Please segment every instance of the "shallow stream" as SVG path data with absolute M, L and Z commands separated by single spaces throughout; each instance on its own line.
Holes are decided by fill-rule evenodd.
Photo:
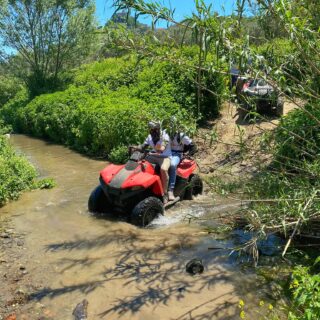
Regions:
M 37 285 L 31 291 L 31 303 L 39 303 L 48 310 L 52 319 L 72 319 L 72 312 L 77 303 L 86 298 L 88 302 L 88 319 L 139 319 L 143 320 L 176 319 L 239 319 L 238 301 L 242 299 L 253 306 L 257 307 L 260 299 L 265 298 L 268 288 L 262 287 L 258 276 L 253 272 L 240 267 L 230 256 L 228 250 L 212 250 L 213 247 L 222 246 L 215 235 L 208 236 L 201 223 L 189 223 L 190 217 L 194 216 L 199 218 L 237 208 L 238 203 L 216 203 L 212 197 L 203 196 L 191 202 L 183 202 L 166 212 L 165 216 L 154 221 L 151 228 L 145 229 L 138 228 L 126 222 L 123 217 L 96 217 L 87 212 L 87 200 L 91 191 L 98 183 L 98 173 L 107 164 L 103 161 L 93 160 L 78 154 L 64 147 L 21 135 L 11 137 L 11 142 L 19 152 L 24 153 L 37 168 L 43 177 L 54 177 L 58 186 L 50 190 L 37 190 L 23 194 L 20 199 L 0 209 L 0 213 L 9 215 L 17 232 L 26 235 L 21 261 Z M 204 274 L 191 276 L 185 272 L 185 264 L 192 258 L 201 258 L 205 267 Z M 31 312 L 26 306 L 25 313 Z

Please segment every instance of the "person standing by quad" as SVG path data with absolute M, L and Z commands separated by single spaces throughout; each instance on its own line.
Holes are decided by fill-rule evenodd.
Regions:
M 146 158 L 147 161 L 154 164 L 158 164 L 160 167 L 160 174 L 162 186 L 165 194 L 165 198 L 167 199 L 168 184 L 169 176 L 168 171 L 170 166 L 171 148 L 169 135 L 167 134 L 165 130 L 161 130 L 160 122 L 154 121 L 150 121 L 148 124 L 149 130 L 149 134 L 146 139 L 144 143 L 141 145 L 141 149 L 145 149 L 148 145 L 152 148 L 152 152 L 147 155 Z
M 178 166 L 182 158 L 183 153 L 188 152 L 189 155 L 193 155 L 196 151 L 196 147 L 193 143 L 191 138 L 187 136 L 184 132 L 180 132 L 180 129 L 178 125 L 175 117 L 170 118 L 170 124 L 169 133 L 171 148 L 171 153 L 172 153 L 170 166 L 169 171 L 169 186 L 168 197 L 169 201 L 175 200 L 174 193 L 173 193 L 176 181 L 177 170 L 177 166 Z

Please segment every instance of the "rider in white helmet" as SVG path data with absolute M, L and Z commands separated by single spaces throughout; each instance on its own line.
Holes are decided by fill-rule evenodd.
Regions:
M 168 172 L 170 166 L 171 148 L 169 135 L 167 134 L 165 130 L 161 130 L 161 126 L 160 122 L 156 121 L 150 121 L 148 124 L 149 130 L 149 134 L 146 139 L 142 146 L 142 149 L 149 145 L 152 149 L 152 152 L 147 155 L 146 160 L 151 163 L 160 165 L 160 173 L 162 185 L 165 195 L 167 195 L 169 177 Z

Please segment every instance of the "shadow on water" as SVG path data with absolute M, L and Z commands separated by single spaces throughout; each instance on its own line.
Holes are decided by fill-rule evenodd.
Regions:
M 204 241 L 195 243 L 193 234 L 189 232 L 178 234 L 168 231 L 165 236 L 157 234 L 153 235 L 156 230 L 149 230 L 149 236 L 145 232 L 141 233 L 134 229 L 126 232 L 122 230 L 114 230 L 110 233 L 90 239 L 81 238 L 74 241 L 53 243 L 46 246 L 46 252 L 68 252 L 84 250 L 89 251 L 114 245 L 120 248 L 112 253 L 112 257 L 116 262 L 114 266 L 103 270 L 99 275 L 103 280 L 87 282 L 78 285 L 64 286 L 60 288 L 45 288 L 31 294 L 29 299 L 40 300 L 46 297 L 51 299 L 75 291 L 87 294 L 98 288 L 105 287 L 115 281 L 121 281 L 124 288 L 131 285 L 135 285 L 137 289 L 134 294 L 129 294 L 123 298 L 116 298 L 111 305 L 98 315 L 101 319 L 113 315 L 121 316 L 138 313 L 142 307 L 150 306 L 156 308 L 162 305 L 164 306 L 181 301 L 191 294 L 200 294 L 205 289 L 219 288 L 220 284 L 232 283 L 234 289 L 226 292 L 222 290 L 216 297 L 192 305 L 188 311 L 173 319 L 208 319 L 223 315 L 223 319 L 233 319 L 238 311 L 236 307 L 237 302 L 229 300 L 220 304 L 219 299 L 236 294 L 241 296 L 257 289 L 252 284 L 252 275 L 241 273 L 228 248 L 232 242 L 220 241 L 208 238 Z M 60 259 L 59 264 L 63 266 L 63 270 L 71 270 L 80 266 L 82 269 L 89 268 L 100 259 L 104 259 L 107 257 L 97 258 L 87 257 L 80 259 L 66 258 Z M 201 275 L 191 276 L 185 272 L 185 263 L 195 257 L 201 257 L 206 268 L 205 272 Z M 208 251 L 208 245 L 215 243 L 222 250 Z M 156 245 L 150 243 L 148 239 L 160 236 Z M 239 272 L 238 276 L 234 278 L 234 270 Z M 174 243 L 167 240 L 175 238 Z M 214 309 L 209 307 L 214 303 Z M 234 311 L 229 316 L 230 309 Z

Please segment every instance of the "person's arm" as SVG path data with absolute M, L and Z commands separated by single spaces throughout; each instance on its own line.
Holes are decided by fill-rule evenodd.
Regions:
M 141 144 L 136 146 L 135 148 L 142 151 L 143 152 L 144 152 L 146 148 L 150 145 L 149 136 L 145 139 L 144 143 Z
M 188 153 L 189 156 L 193 156 L 197 151 L 197 147 L 196 146 L 193 142 L 192 139 L 183 133 L 182 134 L 181 141 L 183 145 L 183 153 Z
M 162 135 L 162 136 L 159 142 L 156 144 L 155 149 L 158 153 L 162 153 L 166 148 L 170 140 L 170 139 L 167 133 L 164 132 Z

